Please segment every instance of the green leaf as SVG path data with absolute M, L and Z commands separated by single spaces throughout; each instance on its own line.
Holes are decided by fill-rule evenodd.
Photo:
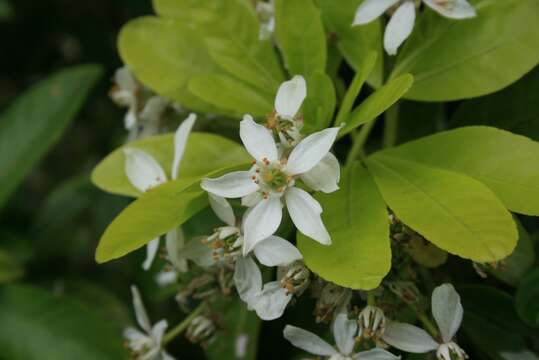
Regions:
M 0 292 L 0 345 L 2 351 L 2 357 L 12 360 L 39 360 L 44 359 L 67 360 L 77 359 L 84 360 L 110 360 L 128 359 L 127 353 L 122 345 L 121 330 L 112 322 L 102 317 L 91 309 L 77 302 L 64 298 L 58 298 L 43 290 L 26 286 L 14 286 L 1 287 Z
M 142 194 L 130 183 L 125 173 L 125 156 L 122 150 L 127 147 L 133 147 L 141 149 L 153 156 L 162 167 L 170 180 L 171 170 L 174 153 L 173 146 L 173 134 L 165 134 L 132 142 L 114 151 L 97 165 L 92 174 L 92 180 L 94 184 L 105 191 L 117 194 L 137 197 Z M 183 158 L 180 164 L 180 178 L 185 179 L 199 178 L 217 169 L 235 165 L 249 161 L 250 157 L 241 145 L 215 134 L 194 132 L 190 134 Z
M 84 103 L 90 91 L 102 75 L 102 69 L 95 65 L 84 65 L 64 70 L 37 84 L 17 99 L 0 117 L 0 188 L 0 208 L 6 200 L 24 178 L 53 145 L 57 142 L 67 127 L 70 121 L 74 119 L 77 113 Z
M 381 86 L 383 82 L 383 61 L 384 55 L 382 47 L 382 21 L 376 20 L 366 25 L 360 26 L 352 26 L 356 10 L 363 0 L 334 1 L 336 0 L 317 0 L 319 5 L 324 23 L 330 34 L 330 39 L 334 41 L 346 60 L 357 72 L 361 71 L 365 59 L 372 50 L 377 54 L 378 61 L 375 64 L 374 70 L 369 77 L 369 83 L 375 87 Z
M 192 77 L 188 85 L 188 89 L 196 96 L 212 105 L 230 112 L 237 112 L 239 108 L 244 113 L 248 113 L 256 117 L 263 116 L 269 113 L 273 110 L 273 105 L 268 99 L 268 97 L 261 96 L 258 92 L 245 84 L 226 76 L 214 74 L 207 74 Z
M 272 97 L 282 79 L 283 75 L 271 42 L 259 40 L 259 24 L 252 5 L 247 0 L 231 0 L 227 1 L 213 0 L 200 1 L 196 0 L 154 0 L 155 11 L 162 16 L 176 18 L 195 26 L 198 32 L 202 34 L 210 55 L 219 66 L 236 77 L 256 87 L 263 92 L 268 92 Z
M 514 303 L 512 297 L 505 293 L 492 287 L 484 286 L 464 286 L 457 289 L 461 296 L 464 309 L 464 319 L 462 327 L 462 331 L 473 345 L 489 356 L 490 359 L 497 360 L 508 360 L 500 353 L 514 353 L 523 351 L 526 347 L 523 337 L 529 331 L 519 319 L 514 309 Z
M 346 93 L 342 102 L 337 116 L 335 120 L 335 125 L 339 125 L 344 122 L 351 112 L 353 105 L 357 98 L 365 82 L 373 70 L 377 60 L 378 54 L 372 50 L 367 55 L 361 64 L 354 77 Z
M 341 137 L 349 133 L 359 126 L 375 119 L 399 100 L 410 88 L 415 79 L 408 73 L 390 81 L 372 94 L 355 109 L 348 117 L 345 122 L 346 124 L 344 128 L 340 131 L 339 136 Z
M 536 268 L 528 273 L 522 280 L 518 288 L 516 295 L 516 308 L 521 319 L 525 321 L 529 325 L 539 329 L 539 268 Z
M 527 136 L 537 141 L 539 140 L 539 103 L 536 99 L 536 96 L 539 92 L 539 67 L 514 84 L 494 94 L 476 99 L 468 100 L 460 105 L 451 120 L 451 126 L 455 128 L 470 125 L 486 125 L 510 131 L 519 134 Z
M 532 267 L 535 261 L 535 251 L 533 243 L 528 233 L 515 216 L 515 221 L 518 227 L 519 237 L 517 245 L 513 253 L 502 262 L 499 268 L 486 267 L 487 271 L 499 279 L 510 285 L 516 286 L 520 282 L 522 278 Z
M 255 312 L 248 310 L 245 304 L 236 298 L 220 301 L 216 309 L 219 315 L 219 323 L 223 325 L 223 329 L 218 332 L 216 340 L 209 345 L 206 354 L 209 360 L 231 359 L 254 360 L 257 358 L 257 348 L 261 321 L 258 317 Z M 237 345 L 241 336 L 246 342 L 246 350 L 244 356 L 238 356 Z
M 344 170 L 340 185 L 340 190 L 331 194 L 319 194 L 315 196 L 324 210 L 321 217 L 331 236 L 332 242 L 331 246 L 325 246 L 318 243 L 298 232 L 298 246 L 308 267 L 324 279 L 345 287 L 356 289 L 368 290 L 376 288 L 390 269 L 391 263 L 391 252 L 389 240 L 389 231 L 388 216 L 385 204 L 368 172 L 360 165 L 356 163 Z
M 190 78 L 195 75 L 217 72 L 217 66 L 211 59 L 205 47 L 203 38 L 185 22 L 174 19 L 163 19 L 155 17 L 143 17 L 131 21 L 122 28 L 118 41 L 118 48 L 123 61 L 127 64 L 141 82 L 161 95 L 174 100 L 187 107 L 197 111 L 208 112 L 215 111 L 215 108 L 190 93 L 187 89 L 187 85 Z
M 100 241 L 96 251 L 96 261 L 101 263 L 121 257 L 143 246 L 151 240 L 179 226 L 208 205 L 207 195 L 200 186 L 200 179 L 206 176 L 202 175 L 193 178 L 170 181 L 145 193 L 137 200 L 131 203 L 107 228 Z M 224 169 L 207 174 L 208 177 L 214 177 L 246 166 L 242 165 Z
M 465 174 L 485 184 L 502 200 L 506 207 L 512 211 L 529 215 L 539 215 L 539 167 L 533 165 L 539 157 L 539 143 L 522 136 L 517 135 L 498 129 L 481 126 L 473 126 L 443 132 L 411 142 L 389 150 L 385 150 L 384 154 L 438 168 Z
M 367 159 L 368 168 L 372 173 L 383 197 L 388 205 L 403 222 L 440 248 L 458 256 L 480 262 L 488 262 L 502 259 L 512 253 L 518 238 L 514 221 L 499 199 L 483 184 L 469 177 L 457 173 L 425 166 L 414 162 L 391 156 L 383 152 L 375 154 Z
M 280 48 L 283 54 L 287 69 L 291 75 L 301 74 L 307 77 L 317 72 L 325 72 L 327 58 L 326 37 L 320 15 L 319 9 L 314 5 L 312 0 L 275 0 L 275 17 L 276 25 L 275 34 Z
M 14 281 L 20 278 L 24 273 L 24 269 L 14 256 L 0 248 L 0 284 L 9 283 Z
M 306 134 L 321 130 L 328 127 L 332 119 L 336 104 L 336 95 L 334 86 L 331 78 L 324 73 L 318 72 L 306 79 L 307 85 L 307 96 L 303 104 L 303 113 L 305 121 L 304 127 L 304 131 Z
M 476 18 L 459 21 L 445 18 L 433 11 L 425 11 L 417 22 L 413 33 L 399 54 L 391 78 L 404 73 L 412 73 L 415 79 L 414 86 L 406 96 L 410 99 L 428 101 L 445 101 L 469 98 L 483 95 L 497 91 L 513 83 L 536 66 L 539 61 L 539 48 L 535 45 L 539 34 L 539 24 L 536 20 L 536 15 L 539 11 L 539 3 L 535 0 L 477 0 L 472 2 L 479 14 Z

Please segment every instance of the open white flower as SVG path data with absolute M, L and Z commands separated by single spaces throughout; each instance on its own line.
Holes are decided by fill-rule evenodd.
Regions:
M 441 335 L 440 341 L 436 340 L 424 330 L 415 326 L 407 324 L 395 322 L 391 322 L 387 325 L 382 339 L 390 345 L 407 352 L 416 353 L 426 353 L 432 351 L 437 351 L 438 360 L 467 359 L 466 353 L 453 340 L 461 324 L 463 316 L 463 308 L 460 301 L 460 297 L 454 288 L 451 284 L 444 284 L 437 287 L 433 292 L 431 301 L 432 313 L 437 324 Z
M 127 177 L 133 186 L 141 192 L 145 192 L 155 187 L 164 183 L 168 180 L 165 172 L 159 163 L 149 154 L 141 149 L 129 147 L 124 149 L 124 153 L 126 158 L 125 167 L 125 172 Z M 171 168 L 172 180 L 178 179 L 180 162 L 183 156 L 189 135 L 196 119 L 196 114 L 190 114 L 182 123 L 178 128 L 174 137 L 174 158 Z M 149 269 L 157 253 L 159 246 L 159 237 L 150 241 L 147 246 L 147 257 L 143 264 L 145 270 Z
M 128 327 L 124 332 L 124 336 L 127 340 L 128 347 L 133 352 L 134 358 L 142 360 L 175 360 L 172 356 L 168 354 L 162 346 L 162 340 L 168 325 L 166 320 L 161 320 L 152 327 L 150 322 L 139 292 L 136 286 L 132 286 L 131 288 L 135 313 L 137 322 L 142 331 L 132 327 Z
M 384 48 L 389 55 L 395 55 L 400 46 L 410 35 L 414 27 L 416 12 L 415 0 L 364 0 L 357 9 L 353 25 L 361 25 L 369 23 L 380 16 L 392 7 L 396 7 L 396 9 L 387 25 L 384 36 Z M 422 0 L 426 5 L 440 14 L 445 17 L 453 19 L 464 19 L 471 18 L 476 16 L 476 12 L 472 5 L 466 0 Z
M 188 243 L 182 253 L 184 257 L 194 261 L 200 266 L 209 267 L 220 261 L 226 261 L 235 263 L 234 282 L 240 298 L 264 320 L 272 320 L 281 316 L 292 297 L 278 281 L 271 282 L 263 285 L 261 272 L 251 255 L 244 256 L 241 248 L 245 246 L 242 230 L 238 225 L 232 207 L 224 198 L 209 194 L 210 204 L 216 214 L 227 226 L 218 228 L 214 234 L 204 241 L 204 243 L 194 240 Z M 271 267 L 288 265 L 302 258 L 301 254 L 295 246 L 286 240 L 277 236 L 271 236 L 256 244 L 253 250 L 253 254 L 261 264 Z
M 287 325 L 283 332 L 284 337 L 295 346 L 314 355 L 322 356 L 331 360 L 393 360 L 401 358 L 385 350 L 376 348 L 372 350 L 353 353 L 355 342 L 355 338 L 358 332 L 357 320 L 349 320 L 347 314 L 343 313 L 339 313 L 335 318 L 333 325 L 333 334 L 336 344 L 336 348 L 332 346 L 315 334 L 297 327 Z
M 339 131 L 339 127 L 331 128 L 309 135 L 295 147 L 287 158 L 280 158 L 275 141 L 270 131 L 265 127 L 255 123 L 251 117 L 246 115 L 240 125 L 240 136 L 247 150 L 254 159 L 254 164 L 250 171 L 239 171 L 227 174 L 217 179 L 204 179 L 201 185 L 204 190 L 215 195 L 227 198 L 242 198 L 243 204 L 252 207 L 245 216 L 244 227 L 245 255 L 253 249 L 260 242 L 275 233 L 281 223 L 283 202 L 285 203 L 292 220 L 300 232 L 323 244 L 328 245 L 332 242 L 321 218 L 322 207 L 307 191 L 295 186 L 296 179 L 300 178 L 315 190 L 330 191 L 336 190 L 340 175 L 338 161 L 327 161 L 327 157 Z

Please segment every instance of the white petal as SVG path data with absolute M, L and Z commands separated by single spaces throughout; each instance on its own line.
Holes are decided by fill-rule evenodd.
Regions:
M 132 295 L 133 305 L 135 311 L 135 315 L 139 326 L 149 334 L 151 333 L 151 326 L 145 307 L 144 307 L 140 293 L 136 286 L 132 285 L 131 288 Z
M 416 353 L 424 353 L 438 349 L 438 343 L 424 330 L 412 325 L 402 323 L 392 322 L 387 325 L 387 326 L 382 338 L 388 344 L 396 348 L 407 352 Z
M 127 148 L 123 150 L 126 159 L 125 168 L 126 175 L 133 186 L 143 193 L 151 188 L 166 182 L 167 178 L 165 172 L 156 160 L 149 154 L 142 150 L 134 148 Z
M 324 245 L 331 245 L 331 238 L 323 223 L 320 215 L 322 212 L 320 205 L 314 198 L 305 191 L 296 187 L 292 187 L 287 190 L 285 195 L 287 208 L 293 222 L 300 232 Z
M 152 337 L 159 346 L 161 345 L 163 335 L 168 327 L 168 324 L 166 320 L 161 320 L 154 325 L 151 332 L 152 336 Z
M 446 3 L 442 4 L 434 0 L 423 0 L 425 4 L 443 16 L 453 19 L 463 19 L 475 17 L 477 14 L 475 8 L 466 0 L 448 0 Z
M 263 198 L 261 193 L 259 192 L 255 192 L 241 198 L 241 205 L 247 207 L 252 207 L 258 204 Z
M 336 127 L 326 129 L 308 136 L 299 143 L 290 154 L 287 164 L 287 171 L 294 175 L 302 174 L 307 172 L 317 165 L 329 152 L 333 144 L 340 129 L 340 127 Z
M 339 313 L 335 318 L 333 325 L 333 334 L 338 348 L 342 354 L 347 355 L 351 354 L 355 344 L 355 337 L 357 333 L 358 329 L 358 325 L 356 320 L 349 320 L 346 313 Z
M 355 360 L 397 360 L 401 358 L 400 356 L 397 356 L 393 354 L 388 351 L 378 348 L 373 349 L 368 351 L 364 351 L 356 354 L 352 357 Z
M 316 191 L 321 191 L 326 193 L 330 193 L 338 190 L 339 188 L 338 184 L 340 180 L 340 164 L 336 157 L 330 152 L 317 164 L 317 165 L 307 172 L 300 176 L 302 180 L 311 188 Z
M 114 76 L 114 82 L 123 90 L 131 92 L 135 92 L 137 89 L 137 83 L 132 73 L 126 65 L 124 67 L 117 69 Z
M 275 100 L 275 110 L 280 117 L 287 119 L 292 119 L 298 113 L 307 94 L 307 88 L 305 79 L 301 76 L 297 75 L 290 80 L 282 83 L 279 88 Z
M 270 198 L 262 200 L 245 215 L 244 228 L 244 244 L 243 251 L 244 255 L 248 253 L 261 241 L 274 234 L 278 229 L 282 219 L 282 205 L 280 199 L 270 197 Z
M 201 181 L 201 187 L 206 191 L 215 195 L 227 198 L 239 198 L 251 194 L 259 189 L 258 185 L 251 179 L 251 174 L 247 171 L 237 171 L 222 176 L 218 178 L 212 179 L 207 178 Z
M 123 335 L 127 340 L 131 342 L 135 342 L 141 344 L 141 345 L 149 341 L 151 341 L 148 336 L 147 334 L 143 333 L 137 329 L 132 327 L 128 327 L 123 331 Z
M 289 325 L 286 326 L 283 332 L 284 337 L 296 347 L 315 355 L 324 356 L 331 356 L 337 354 L 336 350 L 330 345 L 315 334 L 297 327 Z
M 188 268 L 186 257 L 182 256 L 182 251 L 185 245 L 185 238 L 183 230 L 181 228 L 177 228 L 170 231 L 166 234 L 166 248 L 169 260 L 179 272 L 187 272 Z
M 452 340 L 461 325 L 463 317 L 463 307 L 462 307 L 459 295 L 451 284 L 444 284 L 434 289 L 432 296 L 432 314 L 438 326 L 444 342 L 448 342 Z
M 383 14 L 387 10 L 392 6 L 396 4 L 399 0 L 364 0 L 361 4 L 356 11 L 355 17 L 352 25 L 361 25 L 366 24 L 374 20 Z
M 209 192 L 209 202 L 212 209 L 219 219 L 231 226 L 235 226 L 236 220 L 232 207 L 226 199 L 222 197 L 214 195 Z
M 264 285 L 262 292 L 257 296 L 257 300 L 253 307 L 259 317 L 263 320 L 268 321 L 276 319 L 282 316 L 288 304 L 292 298 L 292 294 L 287 294 L 287 291 L 281 287 L 279 281 L 274 281 Z
M 177 179 L 179 172 L 179 166 L 185 150 L 187 143 L 188 138 L 192 128 L 196 120 L 196 114 L 190 113 L 188 117 L 184 120 L 178 128 L 175 134 L 174 139 L 174 158 L 172 166 L 172 179 Z
M 253 250 L 255 255 L 260 263 L 268 267 L 279 266 L 286 266 L 297 260 L 302 259 L 302 255 L 296 247 L 288 241 L 278 236 L 271 236 L 258 243 Z
M 239 297 L 251 307 L 257 300 L 257 296 L 262 290 L 262 276 L 260 271 L 253 259 L 250 257 L 239 257 L 235 264 L 234 281 Z
M 188 242 L 185 246 L 182 251 L 182 256 L 194 262 L 198 265 L 202 267 L 209 267 L 215 264 L 215 261 L 213 257 L 213 253 L 212 249 L 208 246 L 202 243 L 200 239 L 195 238 Z
M 384 39 L 384 48 L 389 55 L 395 55 L 400 46 L 410 35 L 414 27 L 415 19 L 415 5 L 413 1 L 407 0 L 397 9 L 391 18 L 385 30 Z
M 137 122 L 136 105 L 134 106 L 130 106 L 124 117 L 124 125 L 126 130 L 131 130 L 136 128 Z
M 145 261 L 143 262 L 142 267 L 145 271 L 149 270 L 155 258 L 159 248 L 159 238 L 155 238 L 148 243 L 146 248 L 147 252 Z
M 276 161 L 278 158 L 278 153 L 276 144 L 270 131 L 264 126 L 256 123 L 250 115 L 245 115 L 243 119 L 240 123 L 240 137 L 246 149 L 249 153 L 256 161 L 260 161 L 266 157 L 269 161 Z

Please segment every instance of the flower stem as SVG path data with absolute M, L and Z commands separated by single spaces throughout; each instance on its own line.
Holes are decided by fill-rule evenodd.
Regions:
M 366 141 L 376 122 L 376 119 L 370 122 L 369 122 L 362 126 L 358 133 L 354 137 L 353 144 L 346 161 L 347 166 L 351 164 L 355 160 L 359 157 L 364 159 L 364 152 L 363 148 Z
M 171 341 L 177 336 L 183 332 L 189 325 L 191 321 L 199 315 L 203 311 L 205 307 L 205 303 L 202 303 L 190 314 L 177 325 L 165 334 L 162 342 L 164 346 Z
M 383 147 L 386 148 L 392 147 L 396 144 L 397 138 L 397 134 L 399 122 L 399 108 L 397 104 L 396 104 L 391 107 L 385 112 L 384 134 L 383 141 Z
M 368 291 L 370 292 L 367 292 L 367 304 L 370 306 L 375 306 L 376 304 L 374 293 L 372 291 Z
M 422 323 L 426 330 L 432 335 L 434 339 L 438 339 L 439 335 L 437 327 L 436 327 L 427 315 L 423 312 L 416 309 L 416 313 L 419 319 Z

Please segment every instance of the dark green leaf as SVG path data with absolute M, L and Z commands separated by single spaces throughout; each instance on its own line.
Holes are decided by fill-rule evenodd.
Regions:
M 539 269 L 537 268 L 528 273 L 522 280 L 518 288 L 516 295 L 516 307 L 519 315 L 528 325 L 539 328 Z
M 102 74 L 100 67 L 93 65 L 84 65 L 62 71 L 41 82 L 29 90 L 15 101 L 6 112 L 0 115 L 0 189 L 0 208 L 12 192 L 36 164 L 57 141 L 82 106 L 90 91 Z

